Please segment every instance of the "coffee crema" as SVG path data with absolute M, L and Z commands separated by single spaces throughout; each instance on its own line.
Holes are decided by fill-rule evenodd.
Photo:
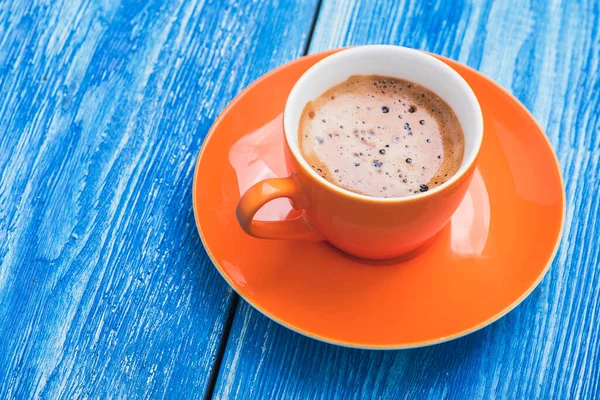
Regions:
M 306 104 L 301 116 L 299 126 L 299 147 L 305 159 L 318 174 L 335 185 L 357 193 L 375 197 L 402 197 L 426 191 L 442 184 L 458 171 L 462 162 L 464 150 L 464 137 L 460 123 L 451 107 L 433 92 L 417 84 L 401 79 L 373 75 L 369 76 L 352 76 L 346 81 L 330 89 L 313 101 Z

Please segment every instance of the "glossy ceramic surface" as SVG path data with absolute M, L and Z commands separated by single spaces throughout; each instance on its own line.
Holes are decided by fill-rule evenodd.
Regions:
M 215 123 L 205 142 L 196 167 L 193 192 L 196 221 L 205 247 L 219 271 L 238 293 L 267 316 L 298 332 L 332 343 L 367 348 L 405 348 L 437 343 L 467 334 L 492 322 L 512 309 L 534 289 L 546 271 L 558 245 L 564 217 L 564 191 L 556 158 L 543 132 L 525 108 L 504 90 L 477 72 L 450 60 L 443 60 L 457 70 L 472 87 L 483 109 L 485 133 L 477 168 L 465 198 L 449 223 L 423 252 L 410 259 L 379 262 L 368 262 L 350 257 L 323 242 L 289 240 L 275 241 L 256 239 L 245 234 L 236 221 L 235 209 L 241 195 L 256 182 L 272 177 L 289 176 L 284 157 L 281 114 L 290 89 L 305 70 L 329 53 L 320 53 L 295 61 L 269 73 L 250 86 L 231 103 Z M 268 221 L 299 218 L 300 212 L 292 209 L 287 199 L 275 199 L 258 211 L 256 219 Z
M 240 226 L 253 237 L 278 239 L 321 236 L 331 244 L 349 254 L 366 259 L 383 260 L 408 255 L 429 242 L 448 222 L 464 198 L 475 170 L 477 156 L 482 142 L 483 130 L 482 112 L 472 89 L 456 71 L 443 62 L 424 52 L 399 46 L 373 45 L 355 47 L 341 51 L 317 63 L 298 80 L 287 100 L 284 113 L 285 152 L 290 178 L 277 178 L 261 181 L 244 193 L 236 211 Z M 426 87 L 441 96 L 455 111 L 463 128 L 465 143 L 465 156 L 460 170 L 445 183 L 426 192 L 399 198 L 381 198 L 366 196 L 346 190 L 332 184 L 317 174 L 303 158 L 299 148 L 297 128 L 302 110 L 307 103 L 328 89 L 354 75 L 378 75 L 410 80 Z M 288 197 L 296 209 L 304 209 L 304 214 L 295 219 L 279 222 L 258 222 L 252 218 L 262 205 L 275 198 Z

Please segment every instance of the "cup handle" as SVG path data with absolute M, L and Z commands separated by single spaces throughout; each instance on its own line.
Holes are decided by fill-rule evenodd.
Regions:
M 291 177 L 285 178 L 275 178 L 267 179 L 257 183 L 247 190 L 241 198 L 236 209 L 236 214 L 239 224 L 246 233 L 257 238 L 268 239 L 292 239 L 315 240 L 323 240 L 321 236 L 313 229 L 303 214 L 292 220 L 276 221 L 254 221 L 255 214 L 263 205 L 276 198 L 287 197 L 291 200 L 293 207 L 297 209 L 303 209 L 307 207 L 307 201 L 296 180 Z

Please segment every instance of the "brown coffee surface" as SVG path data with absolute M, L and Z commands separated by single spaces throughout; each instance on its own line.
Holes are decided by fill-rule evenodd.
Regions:
M 380 76 L 353 76 L 346 81 L 330 89 L 306 105 L 300 118 L 299 131 L 299 143 L 301 152 L 312 168 L 331 183 L 354 192 L 375 197 L 401 197 L 427 191 L 447 181 L 459 168 L 462 162 L 464 150 L 464 137 L 460 123 L 451 107 L 433 92 L 417 84 L 404 80 Z

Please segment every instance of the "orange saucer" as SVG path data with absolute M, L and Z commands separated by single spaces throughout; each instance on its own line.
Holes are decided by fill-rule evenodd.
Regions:
M 283 152 L 282 114 L 287 95 L 301 74 L 332 51 L 298 59 L 267 74 L 245 89 L 224 111 L 214 124 L 204 143 L 195 171 L 193 197 L 196 222 L 206 250 L 220 273 L 241 296 L 268 317 L 302 334 L 331 343 L 362 348 L 406 348 L 439 343 L 468 334 L 493 322 L 518 305 L 536 286 L 544 276 L 557 249 L 564 219 L 565 196 L 557 160 L 545 135 L 528 111 L 506 91 L 476 71 L 448 59 L 442 59 L 460 73 L 473 89 L 483 109 L 485 132 L 477 170 L 465 199 L 452 219 L 430 246 L 414 258 L 404 261 L 370 262 L 349 257 L 323 242 L 260 240 L 246 235 L 237 223 L 235 209 L 241 195 L 254 183 L 267 178 L 287 175 Z M 258 211 L 257 219 L 274 220 L 298 216 L 286 199 L 276 199 Z

